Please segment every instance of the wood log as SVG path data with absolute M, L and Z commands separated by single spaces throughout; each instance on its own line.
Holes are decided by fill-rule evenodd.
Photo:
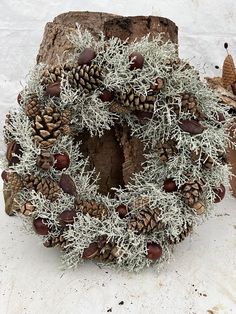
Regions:
M 129 37 L 129 41 L 140 38 L 150 33 L 150 38 L 161 33 L 164 41 L 170 40 L 176 44 L 178 40 L 178 28 L 173 22 L 165 18 L 152 16 L 144 16 L 124 17 L 107 13 L 91 12 L 69 12 L 57 16 L 53 21 L 46 24 L 42 41 L 37 57 L 37 63 L 41 62 L 51 65 L 57 64 L 58 60 L 65 61 L 69 53 L 73 53 L 73 48 L 67 37 L 68 34 L 76 28 L 76 23 L 80 24 L 83 29 L 88 29 L 97 39 L 99 33 L 103 31 L 107 39 L 115 36 L 125 40 Z M 86 130 L 77 136 L 82 142 L 81 150 L 84 156 L 89 156 L 91 168 L 95 166 L 96 172 L 100 174 L 99 189 L 100 193 L 113 195 L 112 187 L 123 186 L 129 182 L 133 174 L 141 170 L 144 159 L 143 152 L 144 147 L 140 140 L 131 136 L 130 129 L 126 126 L 117 125 L 110 130 L 105 132 L 103 136 L 99 138 L 98 136 L 91 137 Z M 8 206 L 8 214 L 12 214 Z

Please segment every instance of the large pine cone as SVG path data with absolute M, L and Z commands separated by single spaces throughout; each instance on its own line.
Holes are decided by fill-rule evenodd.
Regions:
M 42 111 L 40 115 L 36 115 L 36 116 L 32 125 L 32 133 L 34 141 L 41 147 L 44 148 L 48 148 L 52 146 L 56 141 L 59 136 L 61 131 L 60 128 L 62 123 L 61 120 L 61 115 L 56 108 L 54 104 L 50 104 Z
M 33 175 L 26 175 L 24 178 L 24 186 L 29 189 L 32 190 L 33 190 L 37 193 L 42 193 L 45 197 L 51 201 L 53 201 L 57 199 L 60 192 L 62 191 L 58 184 L 49 178 L 42 178 L 36 177 Z
M 158 152 L 159 157 L 162 162 L 166 162 L 177 153 L 176 143 L 172 140 L 170 140 L 163 142 L 159 142 L 156 147 L 156 148 Z
M 108 214 L 108 209 L 103 204 L 99 204 L 94 200 L 89 200 L 89 201 L 77 199 L 75 201 L 75 205 L 78 210 L 79 210 L 84 214 L 88 214 L 92 217 L 97 217 L 95 218 L 101 219 L 106 218 Z
M 34 118 L 38 115 L 40 114 L 40 108 L 38 96 L 35 94 L 33 94 L 28 97 L 30 98 L 28 98 L 24 109 L 25 113 L 28 117 L 33 119 Z
M 189 180 L 188 182 L 181 187 L 181 190 L 186 203 L 191 207 L 200 200 L 200 195 L 202 191 L 202 188 L 204 184 L 203 180 Z
M 159 230 L 162 229 L 163 225 L 159 218 L 159 213 L 160 213 L 158 209 L 151 209 L 149 208 L 145 210 L 142 210 L 134 217 L 130 220 L 129 225 L 129 229 L 130 229 L 137 232 L 138 233 L 148 233 L 155 230 Z
M 148 111 L 152 112 L 154 108 L 154 104 L 156 99 L 155 93 L 154 92 L 150 92 L 147 96 L 143 95 L 136 94 L 132 88 L 130 88 L 128 92 L 124 94 L 120 95 L 119 99 L 123 105 L 133 111 L 135 110 Z

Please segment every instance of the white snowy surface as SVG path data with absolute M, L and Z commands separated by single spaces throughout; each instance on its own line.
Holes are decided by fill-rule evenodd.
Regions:
M 193 236 L 176 247 L 173 260 L 158 274 L 151 268 L 138 274 L 120 273 L 107 269 L 100 269 L 95 265 L 86 263 L 74 271 L 64 271 L 60 269 L 60 254 L 54 249 L 47 249 L 39 245 L 38 238 L 27 234 L 20 220 L 15 217 L 9 217 L 4 214 L 4 203 L 1 195 L 0 231 L 0 314 L 97 314 L 104 313 L 165 314 L 236 314 L 236 199 L 227 199 L 220 204 L 210 220 L 198 227 Z M 198 65 L 203 75 L 220 75 L 221 71 L 214 68 L 215 64 L 221 67 L 225 53 L 222 45 L 226 40 L 230 45 L 230 51 L 236 58 L 236 2 L 232 0 L 145 0 L 91 0 L 87 1 L 77 0 L 55 1 L 41 0 L 0 0 L 0 117 L 2 126 L 5 114 L 11 106 L 16 105 L 15 99 L 30 67 L 34 65 L 36 54 L 41 41 L 45 24 L 62 12 L 81 10 L 109 12 L 124 15 L 160 15 L 171 19 L 179 26 L 180 57 L 190 58 L 194 64 Z M 1 139 L 0 151 L 5 150 Z

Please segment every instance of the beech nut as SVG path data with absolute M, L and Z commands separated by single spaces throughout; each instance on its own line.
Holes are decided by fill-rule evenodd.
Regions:
M 90 65 L 92 60 L 96 57 L 96 51 L 95 53 L 94 49 L 90 48 L 85 48 L 80 54 L 78 58 L 78 65 Z
M 60 86 L 60 82 L 56 82 L 52 84 L 51 84 L 46 87 L 46 96 L 53 97 L 59 97 L 60 95 L 61 88 Z
M 117 205 L 116 211 L 121 219 L 125 217 L 128 213 L 128 207 L 126 205 L 122 204 L 121 203 L 118 207 Z
M 74 222 L 74 220 L 76 216 L 76 211 L 74 210 L 66 210 L 64 211 L 60 214 L 58 218 L 59 218 L 59 222 L 61 226 L 65 226 L 69 224 L 73 224 Z
M 47 221 L 44 219 L 39 217 L 39 218 L 34 219 L 33 224 L 34 228 L 36 233 L 40 235 L 47 235 L 49 232 L 49 228 L 47 224 Z
M 204 130 L 205 129 L 197 120 L 191 119 L 193 120 L 181 120 L 179 123 L 180 128 L 184 131 L 193 135 L 201 134 Z
M 213 190 L 215 194 L 215 196 L 214 203 L 218 203 L 222 201 L 220 200 L 223 200 L 225 196 L 226 190 L 223 184 L 220 185 L 220 186 L 213 189 Z
M 68 169 L 67 168 L 69 167 L 70 163 L 70 158 L 68 154 L 66 153 L 56 153 L 58 154 L 54 154 L 54 159 L 55 161 L 53 167 L 58 170 Z
M 131 62 L 130 66 L 130 70 L 138 69 L 142 69 L 144 64 L 144 57 L 138 52 L 134 52 L 130 54 L 129 59 Z
M 177 186 L 174 180 L 172 179 L 166 179 L 164 182 L 164 191 L 167 192 L 172 192 L 177 191 Z
M 162 248 L 159 244 L 155 243 L 148 243 L 147 246 L 147 258 L 153 261 L 155 261 L 159 259 L 162 255 Z

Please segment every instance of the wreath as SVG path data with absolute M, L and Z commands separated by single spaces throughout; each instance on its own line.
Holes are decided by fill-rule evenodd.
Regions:
M 5 185 L 6 208 L 9 214 L 18 213 L 24 220 L 29 229 L 39 234 L 45 247 L 61 247 L 63 263 L 73 268 L 83 261 L 91 259 L 99 263 L 133 271 L 154 264 L 158 267 L 170 258 L 174 246 L 190 234 L 194 227 L 210 215 L 214 204 L 224 197 L 230 171 L 225 158 L 229 138 L 226 128 L 229 115 L 217 96 L 200 78 L 199 72 L 187 62 L 179 59 L 176 45 L 169 41 L 164 42 L 160 36 L 151 39 L 147 36 L 129 44 L 117 38 L 106 40 L 102 32 L 98 40 L 79 26 L 69 37 L 75 49 L 66 62 L 51 66 L 39 64 L 30 73 L 26 87 L 18 96 L 19 107 L 10 111 L 6 119 L 4 135 L 7 146 L 5 170 L 2 175 Z M 116 186 L 106 195 L 99 192 L 99 173 L 91 166 L 90 159 L 80 152 L 83 139 L 78 136 L 86 129 L 91 138 L 103 135 L 107 130 L 114 129 L 120 146 L 124 145 L 125 139 L 118 133 L 121 127 L 128 128 L 130 137 L 137 139 L 142 143 L 144 150 L 142 166 L 124 186 Z M 127 161 L 125 167 L 130 167 Z

